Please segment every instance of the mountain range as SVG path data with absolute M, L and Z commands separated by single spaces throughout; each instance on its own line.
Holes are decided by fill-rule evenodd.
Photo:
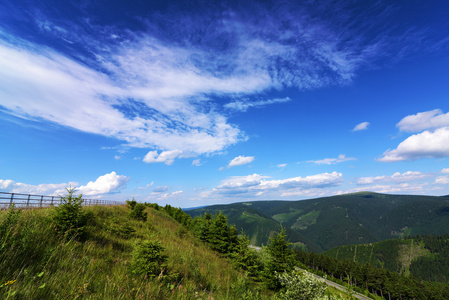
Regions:
M 361 192 L 335 196 L 296 201 L 266 201 L 244 202 L 222 205 L 215 205 L 185 211 L 194 218 L 207 212 L 214 214 L 220 211 L 228 217 L 229 223 L 235 225 L 238 230 L 243 232 L 249 237 L 251 244 L 258 246 L 266 245 L 269 238 L 283 226 L 286 230 L 290 242 L 298 247 L 317 252 L 322 252 L 341 245 L 361 244 L 372 243 L 394 238 L 416 235 L 441 235 L 449 232 L 449 198 L 434 196 L 400 195 L 383 194 L 370 192 Z

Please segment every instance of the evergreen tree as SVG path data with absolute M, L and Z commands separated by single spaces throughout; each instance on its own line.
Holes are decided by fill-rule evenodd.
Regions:
M 294 266 L 294 255 L 293 250 L 289 247 L 290 243 L 286 239 L 287 235 L 286 234 L 285 228 L 281 228 L 281 230 L 279 233 L 275 233 L 271 239 L 270 237 L 269 243 L 266 248 L 269 255 L 269 259 L 265 267 L 264 274 L 265 272 L 266 282 L 268 287 L 275 290 L 279 289 L 281 285 L 279 281 L 274 274 L 278 273 L 289 272 L 293 270 Z

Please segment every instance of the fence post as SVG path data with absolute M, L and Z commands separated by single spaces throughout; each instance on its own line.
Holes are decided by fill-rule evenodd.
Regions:
M 10 204 L 9 208 L 10 207 L 11 208 L 13 204 L 14 194 L 15 193 L 11 193 Z
M 43 198 L 43 196 L 41 196 L 39 207 L 42 208 Z
M 30 197 L 32 195 L 28 194 L 27 203 L 26 207 L 28 208 L 29 207 Z
M 53 206 L 54 196 L 52 196 L 51 205 L 52 206 Z

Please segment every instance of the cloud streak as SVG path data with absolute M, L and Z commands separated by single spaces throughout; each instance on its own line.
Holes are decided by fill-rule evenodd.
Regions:
M 393 182 L 397 183 L 424 179 L 429 177 L 429 175 L 418 171 L 408 171 L 403 173 L 397 172 L 390 176 L 384 175 L 380 176 L 366 177 L 362 177 L 357 180 L 357 184 L 360 185 L 365 185 L 382 182 Z
M 356 160 L 356 158 L 351 157 L 347 157 L 343 154 L 341 154 L 336 158 L 326 158 L 319 160 L 315 160 L 307 161 L 313 163 L 320 165 L 330 165 L 339 163 L 347 161 Z
M 241 196 L 248 197 L 275 195 L 283 197 L 288 196 L 303 194 L 320 189 L 324 189 L 340 185 L 343 181 L 343 174 L 336 172 L 325 173 L 303 177 L 298 177 L 276 180 L 269 180 L 270 177 L 257 174 L 254 174 L 246 176 L 236 176 L 222 181 L 221 184 L 208 193 L 206 195 L 215 194 L 227 197 Z
M 363 122 L 359 124 L 355 126 L 355 127 L 351 130 L 355 132 L 356 131 L 360 131 L 368 129 L 368 126 L 371 124 L 368 122 Z

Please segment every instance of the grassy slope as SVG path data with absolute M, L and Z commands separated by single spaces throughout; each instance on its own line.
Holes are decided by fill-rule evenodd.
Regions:
M 406 235 L 429 234 L 443 234 L 449 232 L 449 199 L 445 197 L 402 195 L 391 195 L 365 192 L 298 201 L 265 201 L 213 206 L 197 210 L 188 211 L 189 214 L 194 215 L 206 211 L 216 211 L 221 210 L 229 216 L 229 222 L 243 228 L 250 237 L 261 234 L 267 236 L 267 232 L 275 231 L 281 224 L 289 229 L 288 234 L 291 242 L 301 241 L 306 244 L 309 250 L 320 252 L 340 245 L 344 245 L 376 242 Z M 251 209 L 252 214 L 259 214 L 259 220 L 249 222 L 241 219 L 240 215 L 244 209 Z M 268 224 L 272 227 L 268 228 L 258 224 Z M 230 208 L 234 208 L 237 212 L 231 212 Z
M 84 242 L 70 241 L 65 242 L 57 236 L 50 222 L 51 209 L 23 211 L 17 224 L 10 228 L 11 235 L 8 243 L 4 244 L 0 257 L 0 298 L 4 299 L 15 293 L 15 298 L 38 299 L 74 299 L 78 298 L 95 299 L 185 299 L 213 297 L 215 299 L 240 299 L 245 296 L 256 293 L 256 287 L 251 285 L 242 273 L 234 269 L 229 261 L 223 258 L 193 237 L 191 233 L 162 212 L 147 208 L 149 214 L 147 223 L 128 219 L 126 207 L 92 207 L 86 208 L 91 215 L 87 230 L 88 236 Z M 164 272 L 169 275 L 168 279 L 148 278 L 130 273 L 129 267 L 134 246 L 137 240 L 159 240 L 165 249 L 164 254 L 168 255 L 167 268 Z M 262 298 L 269 298 L 271 293 L 261 289 Z M 0 223 L 6 217 L 6 212 L 0 212 Z M 4 282 L 16 281 L 4 287 Z

